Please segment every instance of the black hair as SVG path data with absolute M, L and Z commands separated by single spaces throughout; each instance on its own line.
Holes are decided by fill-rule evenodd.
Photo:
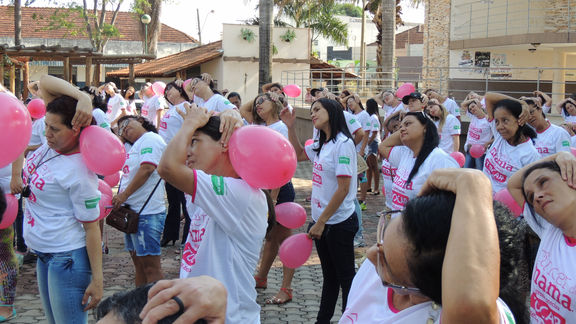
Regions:
M 7 208 L 7 202 L 2 188 L 0 185 L 0 221 L 1 223 L 5 212 Z
M 532 106 L 536 109 L 540 110 L 540 111 L 544 118 L 546 118 L 546 116 L 544 112 L 537 102 L 532 99 L 525 99 L 524 101 L 527 105 Z
M 274 83 L 270 86 L 270 90 L 272 87 L 276 87 L 279 88 L 282 92 L 283 94 L 283 86 L 279 83 Z
M 410 183 L 412 179 L 417 173 L 420 167 L 435 148 L 439 146 L 440 140 L 437 129 L 433 121 L 427 117 L 421 112 L 409 112 L 404 117 L 411 116 L 416 118 L 425 128 L 423 143 L 421 148 L 416 159 L 414 166 L 408 177 L 407 183 Z
M 157 128 L 149 121 L 145 118 L 141 116 L 127 115 L 121 117 L 120 118 L 116 124 L 120 126 L 123 122 L 124 120 L 129 119 L 135 119 L 142 124 L 143 128 L 148 132 L 152 132 L 157 134 L 158 132 Z M 132 144 L 133 146 L 133 143 L 129 143 Z
M 148 293 L 150 289 L 155 283 L 149 283 L 128 291 L 118 292 L 103 300 L 97 307 L 94 312 L 94 316 L 97 322 L 111 312 L 127 324 L 133 324 L 142 323 L 142 319 L 140 319 L 140 314 L 144 307 L 148 301 Z M 176 313 L 166 317 L 158 321 L 158 324 L 167 324 L 175 322 L 183 313 L 181 310 Z M 195 322 L 195 324 L 206 324 L 205 320 L 202 319 Z
M 318 102 L 327 112 L 329 120 L 328 122 L 330 129 L 330 138 L 326 138 L 326 134 L 323 130 L 319 130 L 319 145 L 317 149 L 313 150 L 319 155 L 322 148 L 325 143 L 331 141 L 335 141 L 338 134 L 341 133 L 353 141 L 353 138 L 349 131 L 343 111 L 341 107 L 340 103 L 332 99 L 322 98 L 313 102 L 310 109 Z
M 351 95 L 350 94 L 350 92 L 346 89 L 341 92 L 343 93 L 347 96 Z
M 220 93 L 215 87 L 214 81 L 212 79 L 208 85 L 212 92 L 216 94 L 220 94 Z M 199 80 L 203 81 L 203 77 L 201 76 L 196 76 L 192 78 L 190 79 L 192 80 L 197 79 L 201 79 Z
M 371 98 L 366 101 L 366 112 L 371 116 L 375 114 L 375 115 L 379 116 L 378 105 L 378 103 L 373 99 Z
M 93 108 L 97 108 L 102 110 L 105 114 L 106 113 L 108 109 L 106 104 L 100 94 L 93 90 L 91 87 L 86 86 L 84 87 L 79 89 L 79 90 L 87 93 L 93 96 L 92 103 Z
M 135 99 L 136 89 L 132 86 L 128 86 L 122 93 L 122 96 L 123 98 L 128 100 L 130 104 L 131 103 L 135 101 Z M 127 92 L 129 88 L 132 88 L 134 90 L 131 96 L 127 98 L 125 98 Z
M 568 113 L 566 108 L 567 104 L 571 104 L 576 107 L 576 106 L 572 101 L 566 100 L 562 105 L 562 110 L 566 116 L 567 116 L 571 115 Z M 576 98 L 574 98 L 575 99 L 576 101 Z
M 346 107 L 353 115 L 354 113 L 351 108 L 350 110 L 348 103 L 348 100 L 353 99 L 355 100 L 354 96 L 349 97 L 346 101 Z M 361 100 L 359 100 L 358 104 L 362 110 L 366 110 L 365 109 L 363 105 Z
M 575 101 L 576 99 L 576 92 L 575 92 L 571 94 L 570 98 L 574 99 Z
M 229 99 L 230 99 L 234 97 L 238 97 L 239 100 L 241 100 L 241 96 L 236 92 L 230 92 L 227 97 Z
M 517 120 L 522 112 L 522 105 L 519 101 L 512 99 L 504 99 L 497 102 L 494 109 L 493 114 L 499 109 L 502 108 L 506 110 L 511 114 L 512 114 Z M 525 124 L 526 125 L 519 126 L 518 129 L 514 135 L 512 143 L 516 144 L 520 144 L 521 137 L 524 136 L 529 137 L 531 140 L 537 137 L 535 130 Z
M 49 103 L 46 107 L 46 112 L 61 116 L 62 124 L 66 126 L 67 128 L 72 129 L 72 121 L 75 114 L 78 101 L 71 97 L 65 95 L 61 95 Z M 96 121 L 93 117 L 92 120 L 91 125 L 96 125 Z
M 173 103 L 169 101 L 169 100 L 167 97 L 167 92 L 170 90 L 169 87 L 175 88 L 180 94 L 181 98 L 182 96 L 186 102 L 190 102 L 190 99 L 183 87 L 177 85 L 175 81 L 174 81 L 167 84 L 165 90 L 166 88 L 165 94 L 164 92 L 164 97 L 168 103 L 172 104 L 173 106 Z
M 437 191 L 430 195 L 409 200 L 402 216 L 401 230 L 409 243 L 407 258 L 411 281 L 419 289 L 421 293 L 437 303 L 442 304 L 442 269 L 449 237 L 456 196 L 453 192 Z M 518 265 L 522 256 L 522 246 L 524 237 L 518 221 L 514 219 L 508 208 L 498 202 L 493 202 L 493 208 L 498 232 L 500 251 L 500 279 L 499 296 L 508 306 L 512 312 L 518 324 L 525 323 L 525 304 L 520 300 L 517 282 L 518 276 Z
M 221 138 L 222 133 L 220 131 L 220 116 L 211 116 L 206 125 L 195 130 L 204 133 L 202 134 L 208 135 L 211 139 L 218 142 Z M 268 226 L 266 232 L 267 235 L 274 226 L 275 226 L 276 222 L 275 205 L 269 190 L 261 189 L 266 197 L 268 209 Z
M 524 185 L 527 178 L 530 174 L 536 170 L 541 169 L 547 169 L 561 174 L 560 166 L 554 161 L 547 161 L 543 162 L 540 162 L 533 165 L 526 170 L 522 176 L 522 181 L 521 179 L 522 187 L 521 186 L 523 196 L 529 208 L 532 213 L 532 215 L 536 214 L 534 210 L 532 205 L 528 202 L 528 198 L 525 191 Z M 542 227 L 539 217 L 534 217 L 535 222 L 541 229 Z

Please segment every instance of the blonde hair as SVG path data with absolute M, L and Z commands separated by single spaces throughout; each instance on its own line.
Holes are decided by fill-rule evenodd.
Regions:
M 442 132 L 443 127 L 449 114 L 449 113 L 446 107 L 442 104 L 433 103 L 429 103 L 428 106 L 429 107 L 435 106 L 439 106 L 441 111 L 441 116 L 439 117 L 433 116 L 428 113 L 429 116 L 435 121 L 439 121 L 438 129 L 438 133 Z
M 266 123 L 260 116 L 257 112 L 256 109 L 256 103 L 258 99 L 258 98 L 263 97 L 267 98 L 272 104 L 272 112 L 275 116 L 279 118 L 280 113 L 284 107 L 283 106 L 283 102 L 281 97 L 276 101 L 271 100 L 271 98 L 270 93 L 261 93 L 255 98 L 253 102 L 252 109 L 253 124 L 258 125 L 264 124 Z

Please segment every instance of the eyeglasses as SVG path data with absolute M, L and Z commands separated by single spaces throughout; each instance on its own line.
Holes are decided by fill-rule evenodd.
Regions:
M 382 253 L 381 249 L 383 246 L 383 239 L 385 230 L 388 224 L 391 219 L 392 214 L 397 213 L 401 213 L 401 210 L 394 210 L 382 214 L 380 217 L 377 229 L 377 270 L 382 282 L 383 286 L 394 290 L 394 292 L 400 295 L 405 295 L 411 293 L 417 293 L 421 291 L 417 288 L 413 287 L 408 287 L 395 284 L 387 282 L 384 279 L 383 267 L 385 264 L 383 251 Z
M 124 132 L 125 127 L 130 123 L 130 121 L 137 119 L 135 118 L 126 118 L 119 127 L 118 132 L 118 136 L 122 136 Z
M 257 100 L 255 104 L 256 105 L 260 105 L 264 103 L 264 101 L 268 100 L 269 102 L 271 99 L 264 97 L 259 97 L 261 98 Z

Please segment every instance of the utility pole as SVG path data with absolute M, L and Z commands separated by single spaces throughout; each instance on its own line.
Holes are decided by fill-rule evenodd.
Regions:
M 197 14 L 198 28 L 199 44 L 200 47 L 202 45 L 201 32 L 201 28 L 199 12 L 199 8 L 197 8 Z
M 361 45 L 360 52 L 360 67 L 361 87 L 363 95 L 365 93 L 366 79 L 365 73 L 366 69 L 365 68 L 366 64 L 365 41 L 366 16 L 365 10 L 366 4 L 366 0 L 362 0 L 362 17 L 361 36 L 360 47 Z

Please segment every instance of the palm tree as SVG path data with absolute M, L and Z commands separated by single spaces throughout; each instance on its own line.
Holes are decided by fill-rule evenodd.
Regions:
M 273 0 L 259 0 L 259 75 L 259 84 L 258 89 L 261 89 L 263 85 L 267 84 L 272 82 L 272 74 L 273 40 Z

